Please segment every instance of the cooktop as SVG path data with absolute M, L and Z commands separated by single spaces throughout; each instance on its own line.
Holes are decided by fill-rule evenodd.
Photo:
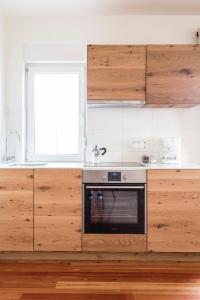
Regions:
M 110 168 L 115 167 L 142 167 L 143 165 L 137 162 L 103 162 L 99 164 L 89 163 L 85 163 L 85 167 L 112 167 Z

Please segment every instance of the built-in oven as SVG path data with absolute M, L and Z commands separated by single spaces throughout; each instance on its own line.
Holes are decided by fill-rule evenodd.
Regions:
M 146 234 L 146 170 L 109 171 L 105 170 L 88 170 L 83 172 L 84 209 L 84 233 L 113 233 L 124 234 L 128 233 L 139 234 Z

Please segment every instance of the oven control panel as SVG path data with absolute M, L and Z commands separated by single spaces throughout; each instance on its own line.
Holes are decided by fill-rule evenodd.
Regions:
M 84 170 L 83 173 L 83 183 L 133 183 L 146 183 L 146 170 L 122 170 L 124 171 L 116 170 Z
M 121 172 L 108 172 L 108 182 L 121 182 Z

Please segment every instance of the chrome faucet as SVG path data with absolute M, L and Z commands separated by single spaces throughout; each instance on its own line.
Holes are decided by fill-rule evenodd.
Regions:
M 20 143 L 21 139 L 20 136 L 17 130 L 11 130 L 7 135 L 5 139 L 5 161 L 7 162 L 11 160 L 16 160 L 16 151 L 14 155 L 15 156 L 8 157 L 8 141 L 10 136 L 15 135 L 16 135 Z

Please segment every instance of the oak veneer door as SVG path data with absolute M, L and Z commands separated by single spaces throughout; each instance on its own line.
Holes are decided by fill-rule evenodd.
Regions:
M 36 169 L 34 173 L 34 251 L 81 251 L 81 214 L 82 181 L 81 170 L 75 169 Z
M 87 77 L 88 100 L 145 100 L 145 81 L 146 59 L 146 46 L 118 45 L 89 45 L 88 48 Z
M 200 252 L 200 170 L 148 170 L 148 181 L 147 183 L 148 187 L 148 250 L 159 252 Z
M 155 45 L 153 46 L 147 46 L 147 71 L 146 94 L 146 104 L 149 106 L 153 106 L 157 107 L 161 106 L 173 106 L 188 107 L 198 105 L 200 104 L 200 45 Z
M 0 251 L 33 251 L 33 170 L 23 169 L 1 169 L 0 172 Z

